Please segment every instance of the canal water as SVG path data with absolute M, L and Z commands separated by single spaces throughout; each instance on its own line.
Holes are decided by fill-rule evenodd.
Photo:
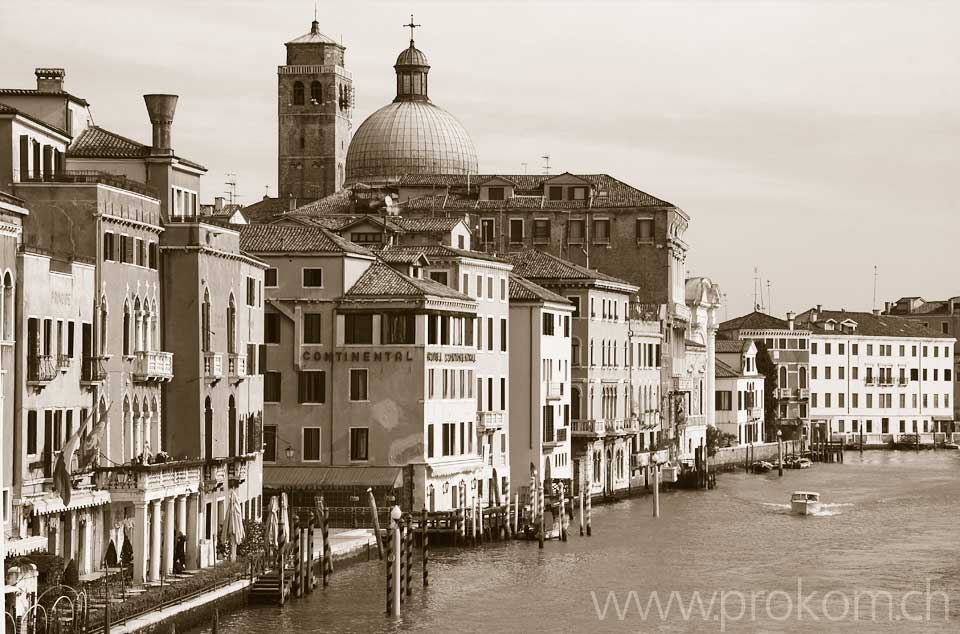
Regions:
M 845 454 L 846 462 L 764 475 L 721 474 L 717 489 L 708 492 L 674 491 L 661 496 L 662 516 L 654 520 L 649 495 L 594 508 L 594 536 L 580 537 L 575 525 L 568 543 L 548 542 L 541 552 L 535 542 L 496 543 L 473 549 L 434 549 L 429 588 L 424 590 L 415 574 L 414 592 L 398 620 L 384 616 L 383 564 L 364 561 L 336 573 L 327 589 L 282 608 L 255 606 L 221 617 L 221 631 L 233 634 L 446 632 L 520 633 L 613 632 L 772 632 L 797 633 L 960 632 L 960 451 L 872 452 Z M 788 500 L 793 490 L 820 491 L 825 507 L 816 517 L 790 515 Z

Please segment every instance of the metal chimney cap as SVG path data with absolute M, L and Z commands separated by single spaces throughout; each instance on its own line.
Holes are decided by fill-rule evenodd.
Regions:
M 172 122 L 175 112 L 178 99 L 178 95 L 172 94 L 147 94 L 143 96 L 151 122 Z

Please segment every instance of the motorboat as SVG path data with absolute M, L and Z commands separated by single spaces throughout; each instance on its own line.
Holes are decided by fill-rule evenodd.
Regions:
M 813 464 L 812 461 L 806 458 L 800 458 L 795 461 L 795 468 L 800 469 L 806 469 L 811 468 Z
M 810 515 L 819 511 L 821 505 L 820 498 L 820 494 L 816 492 L 797 491 L 792 494 L 790 503 L 792 513 L 800 515 Z
M 751 466 L 751 470 L 755 473 L 759 474 L 764 473 L 771 471 L 774 467 L 774 465 L 766 461 L 756 461 Z

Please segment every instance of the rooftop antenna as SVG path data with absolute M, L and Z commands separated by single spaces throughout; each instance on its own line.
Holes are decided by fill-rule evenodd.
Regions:
M 727 321 L 729 319 L 728 314 L 728 304 L 727 293 L 723 292 L 725 293 L 721 293 L 721 301 L 723 306 L 724 312 L 724 321 Z
M 754 267 L 754 290 L 753 288 L 754 296 L 754 310 L 762 313 L 762 293 L 760 293 L 760 281 L 758 269 L 757 267 Z
M 265 193 L 264 197 L 267 198 L 269 198 L 269 185 L 265 185 Z
M 771 287 L 771 283 L 769 279 L 767 281 L 767 303 L 766 308 L 768 313 L 772 315 L 772 310 Z
M 227 190 L 224 192 L 228 195 L 229 203 L 232 205 L 238 197 L 236 193 L 237 182 L 236 177 L 236 173 L 226 173 L 227 179 L 225 183 L 227 186 Z
M 543 169 L 544 171 L 544 175 L 550 175 L 550 154 L 546 154 L 540 157 L 545 161 Z
M 318 10 L 317 7 L 318 3 L 316 2 L 315 1 L 314 12 L 314 20 L 316 23 L 317 19 L 317 14 Z
M 877 265 L 874 265 L 873 282 L 873 300 L 871 309 L 875 311 L 877 304 L 877 296 L 878 274 L 878 269 Z
M 523 168 L 523 174 L 526 175 L 527 175 L 527 167 L 528 163 L 526 162 L 522 162 L 521 164 Z

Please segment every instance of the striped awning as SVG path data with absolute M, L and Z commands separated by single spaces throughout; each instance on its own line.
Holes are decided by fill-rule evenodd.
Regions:
M 105 505 L 111 502 L 110 492 L 101 490 L 87 490 L 83 491 L 74 491 L 71 496 L 71 502 L 69 506 L 64 505 L 62 498 L 54 493 L 34 498 L 24 498 L 24 504 L 32 507 L 34 515 L 45 515 Z
M 294 491 L 294 490 L 313 490 L 336 487 L 379 487 L 402 488 L 402 467 L 346 466 L 309 467 L 295 466 L 290 467 L 280 466 L 264 466 L 263 471 L 263 489 Z
M 24 538 L 8 538 L 6 542 L 6 557 L 27 555 L 34 552 L 43 551 L 48 548 L 49 541 L 46 536 L 33 536 Z

